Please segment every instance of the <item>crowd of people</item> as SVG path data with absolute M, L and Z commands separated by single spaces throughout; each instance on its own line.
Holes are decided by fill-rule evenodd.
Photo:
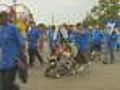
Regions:
M 92 61 L 99 62 L 105 64 L 113 64 L 115 60 L 115 49 L 119 50 L 120 48 L 120 28 L 118 27 L 107 25 L 102 24 L 102 25 L 97 24 L 93 26 L 90 27 L 90 26 L 86 24 L 78 23 L 76 25 L 72 25 L 64 24 L 57 26 L 54 25 L 48 26 L 42 23 L 37 25 L 34 21 L 30 21 L 29 24 L 24 32 L 20 32 L 23 30 L 24 25 L 22 26 L 17 23 L 18 22 L 13 22 L 9 21 L 8 17 L 9 17 L 6 12 L 0 12 L 0 90 L 19 90 L 18 86 L 15 83 L 16 72 L 17 72 L 19 67 L 19 69 L 20 74 L 22 70 L 22 75 L 20 75 L 20 76 L 25 83 L 26 81 L 27 73 L 27 69 L 30 68 L 34 68 L 34 61 L 38 59 L 40 63 L 40 65 L 46 68 L 45 72 L 45 76 L 47 77 L 51 77 L 58 78 L 64 76 L 72 75 L 81 73 L 85 72 L 89 72 L 89 66 L 91 62 Z

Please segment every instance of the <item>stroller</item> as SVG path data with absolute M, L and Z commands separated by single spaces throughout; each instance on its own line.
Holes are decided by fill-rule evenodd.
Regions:
M 59 78 L 64 76 L 68 76 L 72 74 L 74 59 L 70 56 L 72 56 L 71 53 L 71 47 L 67 44 L 64 43 L 64 44 L 57 46 L 57 47 L 54 51 L 54 53 L 51 57 L 49 61 L 48 66 L 45 71 L 45 75 L 46 77 Z

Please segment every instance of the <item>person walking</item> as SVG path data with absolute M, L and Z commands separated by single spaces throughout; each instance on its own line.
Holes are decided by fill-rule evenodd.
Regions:
M 36 27 L 34 22 L 31 22 L 30 28 L 29 29 L 27 33 L 28 39 L 28 48 L 29 56 L 29 60 L 30 66 L 33 66 L 34 60 L 35 62 L 35 57 L 37 57 L 40 63 L 43 64 L 43 62 L 42 58 L 39 53 L 38 50 L 38 42 L 41 35 L 41 31 Z
M 25 42 L 22 36 L 19 32 L 18 28 L 14 25 L 9 22 L 8 21 L 8 15 L 5 11 L 1 11 L 3 12 L 0 12 L 0 90 L 20 90 L 18 86 L 18 85 L 15 84 L 15 79 L 17 70 L 17 66 L 18 62 L 22 59 L 18 59 L 19 57 L 17 56 L 21 53 L 22 55 L 26 51 L 26 47 Z

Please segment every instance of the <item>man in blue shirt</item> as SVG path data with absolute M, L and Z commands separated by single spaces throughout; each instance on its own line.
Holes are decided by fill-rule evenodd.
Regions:
M 30 31 L 29 29 L 27 34 L 28 36 L 28 44 L 29 56 L 30 61 L 29 59 L 30 62 L 30 64 L 32 67 L 35 59 L 35 57 L 36 55 L 41 64 L 43 64 L 43 61 L 38 51 L 38 42 L 40 37 L 42 33 L 42 31 L 41 31 L 36 27 L 34 22 L 31 22 Z
M 103 47 L 104 38 L 104 34 L 102 30 L 102 26 L 101 28 L 98 24 L 94 29 L 92 33 L 92 43 L 93 47 L 92 45 L 93 49 L 93 50 L 95 53 L 96 58 L 94 59 L 98 59 L 95 61 L 102 61 L 103 57 L 102 59 L 103 54 L 102 53 L 103 48 L 102 45 Z
M 73 43 L 78 47 L 76 48 L 80 47 L 78 45 L 79 33 L 75 30 L 71 30 L 69 34 L 69 41 Z
M 101 51 L 102 47 L 103 39 L 104 41 L 104 35 L 100 29 L 99 27 L 96 27 L 93 31 L 92 35 L 93 45 L 94 50 L 99 51 Z
M 51 50 L 51 54 L 56 45 L 60 43 L 61 39 L 60 41 L 60 35 L 59 30 L 57 30 L 55 26 L 50 26 L 48 30 L 47 31 L 47 35 L 49 43 L 50 48 Z
M 15 85 L 16 69 L 18 60 L 20 60 L 18 56 L 19 56 L 20 52 L 24 53 L 26 50 L 26 48 L 24 40 L 20 34 L 18 28 L 15 26 L 7 22 L 8 21 L 7 18 L 8 17 L 6 12 L 2 11 L 4 12 L 0 12 L 0 90 L 19 90 L 19 88 Z
M 90 48 L 90 39 L 89 41 L 90 37 L 90 36 L 86 25 L 83 25 L 81 29 L 81 27 L 78 23 L 77 25 L 77 30 L 80 30 L 78 32 L 79 34 L 77 38 L 78 50 L 78 54 L 77 59 L 80 64 L 86 64 L 89 62 L 90 56 L 89 58 Z
M 118 36 L 115 30 L 114 30 L 109 34 L 107 34 L 105 40 L 106 38 L 106 43 L 105 41 L 106 45 L 106 50 L 107 48 L 106 54 L 105 61 L 102 62 L 105 64 L 107 64 L 109 62 L 107 61 L 110 60 L 110 63 L 113 64 L 115 59 L 115 54 L 114 56 L 115 52 L 115 47 L 117 42 Z M 108 56 L 108 54 L 110 57 L 108 60 Z

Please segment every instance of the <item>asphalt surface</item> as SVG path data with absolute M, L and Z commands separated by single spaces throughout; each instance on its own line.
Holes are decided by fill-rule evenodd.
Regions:
M 120 90 L 120 52 L 118 53 L 116 53 L 116 60 L 114 64 L 110 64 L 104 65 L 99 63 L 95 64 L 97 63 L 92 63 L 91 70 L 89 74 L 84 76 L 78 75 L 68 77 L 64 77 L 59 79 L 54 79 L 46 78 L 44 75 L 44 68 L 41 66 L 39 64 L 34 67 L 31 71 L 29 79 L 27 84 L 21 84 L 22 89 L 20 90 Z

